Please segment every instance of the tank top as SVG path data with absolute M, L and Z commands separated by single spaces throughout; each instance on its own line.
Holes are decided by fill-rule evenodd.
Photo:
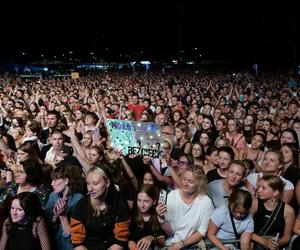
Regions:
M 39 239 L 33 235 L 33 224 L 31 223 L 26 224 L 28 225 L 22 226 L 20 225 L 12 235 L 10 235 L 8 242 L 8 249 L 11 250 L 41 250 L 41 247 Z
M 278 201 L 280 208 L 278 214 L 274 218 L 273 216 L 274 220 L 270 227 L 265 227 L 265 226 L 273 211 L 270 211 L 265 208 L 264 203 L 263 201 L 259 199 L 258 202 L 258 208 L 256 213 L 253 217 L 254 221 L 254 231 L 256 234 L 268 236 L 275 236 L 279 231 L 280 237 L 281 237 L 284 231 L 285 225 L 284 213 L 285 203 Z M 264 228 L 263 232 L 260 231 Z

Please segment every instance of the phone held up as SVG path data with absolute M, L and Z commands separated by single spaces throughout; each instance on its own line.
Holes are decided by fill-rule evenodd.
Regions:
M 166 204 L 167 200 L 167 191 L 163 189 L 162 188 L 159 194 L 159 202 L 164 203 L 162 204 Z

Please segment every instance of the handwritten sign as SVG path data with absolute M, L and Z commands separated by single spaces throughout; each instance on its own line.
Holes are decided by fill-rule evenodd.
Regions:
M 146 156 L 153 158 L 161 158 L 162 148 L 162 137 L 161 130 L 160 126 L 154 123 L 148 122 L 140 122 L 121 120 L 112 119 L 108 119 L 107 121 L 109 129 L 110 138 L 112 146 L 113 147 L 119 150 L 122 150 L 124 155 L 131 154 Z

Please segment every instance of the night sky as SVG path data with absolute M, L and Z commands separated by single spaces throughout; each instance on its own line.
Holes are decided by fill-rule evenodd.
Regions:
M 228 3 L 216 1 L 119 1 L 92 1 L 83 1 L 79 4 L 74 2 L 67 5 L 65 1 L 41 1 L 35 4 L 28 2 L 17 3 L 12 1 L 6 6 L 1 6 L 2 14 L 0 18 L 1 34 L 0 60 L 40 59 L 42 54 L 46 58 L 52 59 L 55 55 L 58 60 L 69 51 L 73 52 L 72 57 L 88 60 L 93 52 L 93 56 L 102 57 L 110 59 L 126 60 L 131 56 L 138 56 L 157 60 L 175 57 L 182 49 L 185 56 L 193 58 L 201 55 L 202 59 L 222 59 L 239 60 L 247 62 L 279 62 L 287 64 L 291 64 L 298 60 L 300 47 L 298 35 L 300 26 L 300 17 L 297 13 L 296 3 L 291 4 L 286 1 L 262 6 L 262 1 L 240 1 L 236 3 Z

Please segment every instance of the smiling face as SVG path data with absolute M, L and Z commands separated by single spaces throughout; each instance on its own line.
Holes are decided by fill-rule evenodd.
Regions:
M 205 131 L 206 130 L 210 129 L 212 125 L 211 121 L 207 118 L 204 118 L 202 123 L 202 127 Z
M 10 212 L 11 217 L 12 221 L 12 222 L 16 223 L 20 223 L 20 224 L 24 223 L 27 219 L 27 217 L 24 210 L 21 206 L 19 199 L 14 199 L 12 202 Z
M 149 173 L 145 173 L 143 177 L 143 184 L 148 184 L 153 185 L 154 184 L 154 180 L 152 175 Z

